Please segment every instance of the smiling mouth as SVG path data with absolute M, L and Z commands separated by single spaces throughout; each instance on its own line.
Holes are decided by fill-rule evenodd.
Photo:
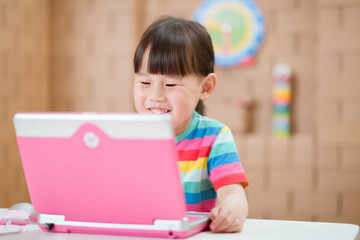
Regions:
M 162 109 L 154 108 L 148 108 L 149 111 L 154 114 L 165 114 L 171 112 L 171 110 Z

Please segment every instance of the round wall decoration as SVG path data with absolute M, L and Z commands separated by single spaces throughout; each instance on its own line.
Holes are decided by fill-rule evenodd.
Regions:
M 263 40 L 265 32 L 265 24 L 264 17 L 261 10 L 255 2 L 251 0 L 205 0 L 198 6 L 193 15 L 193 20 L 202 24 L 208 31 L 212 39 L 215 52 L 215 62 L 216 66 L 227 67 L 251 65 L 253 63 L 254 55 L 258 50 Z

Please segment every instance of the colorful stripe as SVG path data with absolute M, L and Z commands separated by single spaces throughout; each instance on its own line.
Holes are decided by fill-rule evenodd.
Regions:
M 205 158 L 208 156 L 211 149 L 211 146 L 205 146 L 198 149 L 194 149 L 185 151 L 179 150 L 178 149 L 179 157 L 180 161 L 197 161 L 198 158 Z
M 216 135 L 220 132 L 222 128 L 216 127 L 211 127 L 207 128 L 203 128 L 195 129 L 191 132 L 190 133 L 186 138 L 187 139 L 203 138 L 205 136 L 209 136 Z
M 242 165 L 240 163 L 236 162 L 236 163 L 225 164 L 217 167 L 212 170 L 211 173 L 210 177 L 209 177 L 211 182 L 214 182 L 219 179 L 229 174 L 233 174 L 241 172 L 244 172 Z
M 236 147 L 233 142 L 225 142 L 223 143 L 217 144 L 214 146 L 213 147 L 211 151 L 211 157 L 213 157 L 213 158 L 223 154 L 232 153 L 236 153 L 237 155 L 237 151 Z M 238 158 L 237 156 L 236 159 Z
M 202 138 L 189 139 L 185 139 L 178 143 L 177 144 L 177 149 L 185 151 L 185 150 L 189 150 L 201 148 L 203 146 L 212 146 L 216 137 L 216 135 L 213 135 L 209 136 L 205 136 Z
M 198 158 L 197 161 L 180 161 L 178 162 L 179 170 L 182 173 L 186 172 L 190 172 L 194 170 L 200 170 L 208 168 L 206 166 L 207 162 L 207 158 Z
M 214 207 L 216 203 L 216 199 L 208 199 L 210 200 L 206 200 L 198 204 L 186 204 L 186 207 L 188 211 L 205 212 L 210 212 L 213 207 Z
M 209 176 L 207 172 L 202 169 L 198 170 L 193 170 L 192 169 L 191 174 L 188 172 L 180 172 L 180 177 L 182 182 L 187 182 L 185 181 L 191 182 L 200 181 L 205 179 L 209 179 Z
M 183 182 L 183 186 L 189 194 L 190 193 L 196 193 L 207 190 L 212 189 L 213 187 L 212 183 L 208 180 L 210 179 L 203 179 L 205 180 L 190 182 Z
M 231 163 L 235 162 L 239 162 L 238 157 L 237 153 L 233 152 L 229 152 L 231 153 L 222 154 L 217 156 L 213 158 L 208 160 L 208 164 L 209 168 L 210 171 L 215 168 L 222 165 Z M 236 161 L 237 159 L 238 161 Z
M 212 187 L 212 189 L 210 189 L 202 191 L 195 193 L 193 193 L 185 192 L 186 203 L 191 204 L 197 204 L 203 201 L 216 198 L 217 196 L 215 191 Z
M 212 183 L 214 184 L 213 185 L 215 190 L 219 189 L 221 187 L 231 184 L 237 183 L 241 183 L 242 184 L 244 188 L 248 186 L 248 180 L 245 174 L 246 173 L 235 173 L 221 178 Z

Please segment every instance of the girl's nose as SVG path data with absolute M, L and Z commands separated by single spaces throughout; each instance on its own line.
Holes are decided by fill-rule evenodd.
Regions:
M 160 102 L 166 101 L 166 97 L 163 90 L 162 91 L 161 87 L 158 87 L 154 88 L 150 96 L 150 100 Z

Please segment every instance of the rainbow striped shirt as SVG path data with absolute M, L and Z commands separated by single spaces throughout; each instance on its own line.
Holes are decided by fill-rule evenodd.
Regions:
M 245 188 L 249 183 L 240 162 L 233 136 L 229 128 L 223 124 L 215 120 L 210 119 L 201 115 L 194 111 L 193 119 L 189 127 L 183 132 L 176 137 L 177 143 L 176 147 L 179 154 L 179 168 L 184 189 L 188 211 L 209 212 L 215 205 L 217 195 L 216 190 L 223 186 L 235 183 L 242 183 Z

